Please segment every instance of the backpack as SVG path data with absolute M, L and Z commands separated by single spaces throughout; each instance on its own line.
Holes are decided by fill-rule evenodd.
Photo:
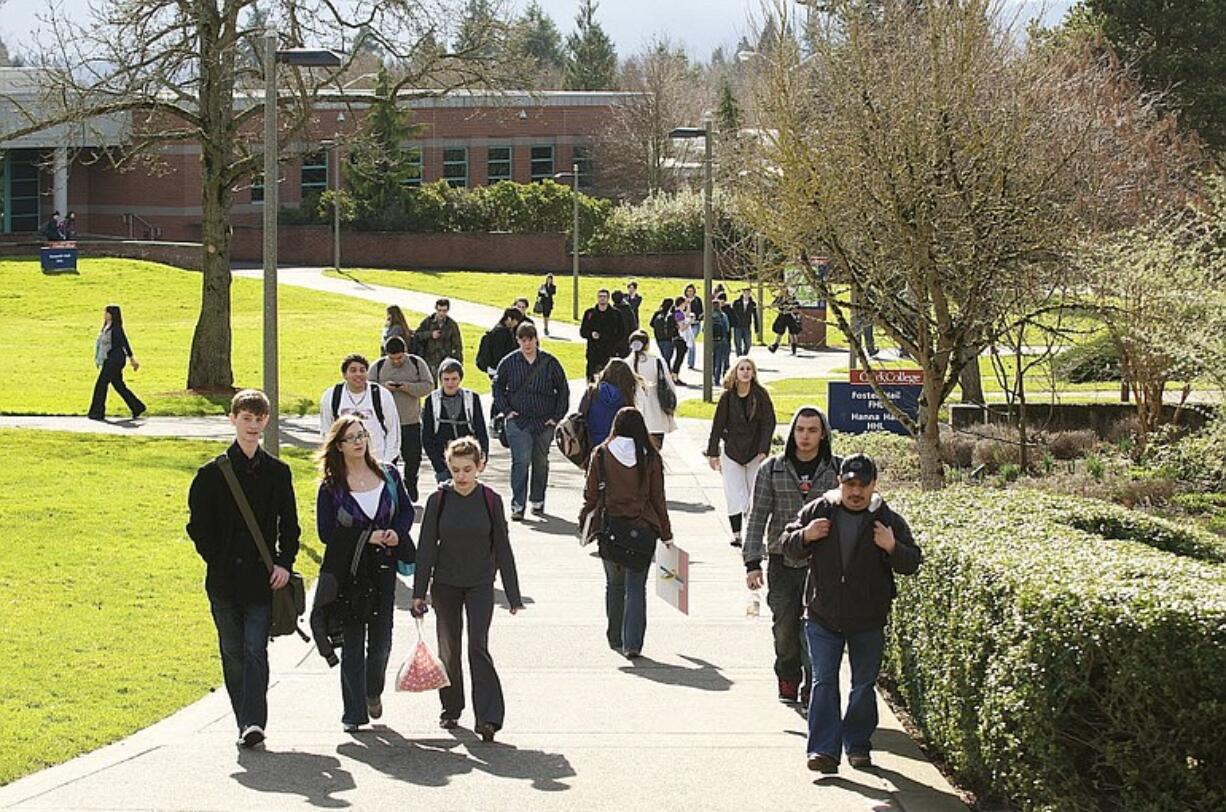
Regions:
M 712 313 L 711 336 L 713 341 L 724 341 L 728 339 L 728 323 L 725 317 L 721 319 L 718 313 Z
M 485 332 L 480 341 L 475 361 L 478 368 L 481 372 L 487 372 L 490 366 L 494 366 L 489 357 L 492 351 L 491 346 L 493 339 L 492 335 L 496 328 L 494 328 Z
M 432 410 L 436 428 L 443 423 L 453 426 L 464 425 L 469 435 L 473 434 L 472 421 L 474 413 L 474 392 L 462 387 L 460 391 L 463 399 L 464 421 L 445 420 L 442 416 L 441 406 L 442 396 L 441 388 L 434 390 L 430 395 Z M 456 434 L 456 438 L 462 435 Z
M 586 416 L 580 412 L 574 412 L 569 414 L 558 423 L 555 429 L 555 445 L 566 458 L 577 466 L 583 468 L 590 455 L 590 440 Z
M 371 381 L 367 381 L 370 388 L 371 398 L 375 414 L 380 426 L 386 435 L 387 430 L 380 393 L 380 385 Z M 331 398 L 331 407 L 334 418 L 339 415 L 341 396 L 344 384 L 339 382 L 333 388 Z

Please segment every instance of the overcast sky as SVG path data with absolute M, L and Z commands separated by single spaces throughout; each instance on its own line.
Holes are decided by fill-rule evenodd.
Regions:
M 597 16 L 622 56 L 636 52 L 654 35 L 667 33 L 675 42 L 684 43 L 693 57 L 706 60 L 714 48 L 724 44 L 730 51 L 749 28 L 749 16 L 760 14 L 761 0 L 606 0 L 600 0 Z M 49 8 L 48 0 L 5 0 L 0 18 L 0 35 L 11 50 L 20 51 L 20 46 L 38 25 L 34 15 Z M 1012 7 L 1022 6 L 1027 17 L 1038 14 L 1046 7 L 1045 19 L 1054 22 L 1060 19 L 1073 0 L 1004 0 L 1006 5 Z M 538 0 L 553 18 L 564 36 L 573 30 L 578 0 Z M 63 0 L 64 14 L 85 13 L 89 0 Z M 520 8 L 527 0 L 514 0 Z

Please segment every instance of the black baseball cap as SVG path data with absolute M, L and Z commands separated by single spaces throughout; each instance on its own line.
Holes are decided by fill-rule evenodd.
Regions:
M 873 483 L 877 477 L 877 469 L 875 463 L 867 454 L 857 453 L 844 458 L 841 464 L 838 478 L 840 482 L 847 482 L 853 479 L 859 480 L 863 484 Z

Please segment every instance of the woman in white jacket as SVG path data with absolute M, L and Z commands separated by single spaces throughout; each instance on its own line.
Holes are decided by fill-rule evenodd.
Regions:
M 677 427 L 673 414 L 677 400 L 676 391 L 667 367 L 661 358 L 649 350 L 649 337 L 645 330 L 633 331 L 629 337 L 630 353 L 625 360 L 642 381 L 642 385 L 637 389 L 635 406 L 642 414 L 648 430 L 657 447 L 662 448 L 665 434 L 674 431 Z M 664 398 L 673 404 L 673 409 L 666 411 L 661 401 L 659 387 L 665 387 L 668 393 Z

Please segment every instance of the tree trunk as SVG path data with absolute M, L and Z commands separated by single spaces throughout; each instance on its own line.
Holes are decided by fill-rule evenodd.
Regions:
M 196 390 L 224 390 L 233 389 L 231 309 L 231 284 L 229 214 L 232 200 L 229 186 L 222 175 L 225 161 L 206 146 L 202 158 L 202 205 L 203 209 L 202 224 L 203 262 L 201 308 L 191 347 L 187 387 Z
M 981 373 L 977 358 L 972 358 L 962 369 L 959 380 L 962 394 L 961 402 L 965 404 L 983 404 L 985 401 Z
M 928 405 L 940 402 L 937 394 L 940 384 L 926 371 L 925 375 L 924 392 L 920 407 L 919 421 L 920 435 L 916 438 L 919 456 L 921 486 L 923 490 L 940 490 L 944 485 L 944 468 L 940 448 L 939 419 L 939 407 L 932 407 Z

